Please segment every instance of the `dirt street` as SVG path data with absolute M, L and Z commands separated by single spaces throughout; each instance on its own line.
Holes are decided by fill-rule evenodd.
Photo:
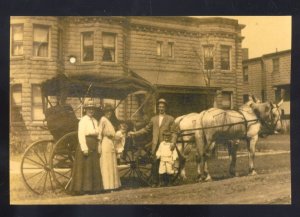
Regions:
M 177 186 L 161 188 L 145 188 L 128 190 L 124 190 L 116 192 L 94 195 L 88 195 L 72 197 L 66 197 L 37 200 L 30 200 L 29 204 L 278 204 L 276 203 L 287 204 L 291 203 L 291 197 L 290 172 L 277 172 L 279 173 L 266 174 L 254 176 L 237 177 L 235 178 L 205 183 L 199 183 Z
M 228 167 L 229 163 L 228 156 L 220 156 L 216 159 L 209 160 L 209 166 L 211 175 L 214 181 L 205 183 L 200 183 L 196 181 L 196 165 L 192 157 L 186 166 L 188 178 L 186 181 L 180 182 L 178 186 L 156 188 L 142 187 L 132 189 L 126 188 L 119 191 L 94 195 L 74 196 L 70 196 L 63 193 L 55 193 L 47 192 L 43 195 L 38 196 L 29 191 L 25 188 L 18 171 L 18 163 L 11 163 L 11 177 L 10 196 L 11 204 L 110 204 L 291 204 L 291 175 L 289 145 L 289 136 L 274 136 L 260 141 L 258 145 L 261 151 L 257 152 L 256 163 L 257 176 L 247 176 L 248 158 L 244 152 L 240 150 L 237 165 L 237 172 L 240 177 L 230 178 L 228 174 Z

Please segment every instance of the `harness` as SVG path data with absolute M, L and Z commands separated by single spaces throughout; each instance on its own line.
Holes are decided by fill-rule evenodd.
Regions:
M 282 126 L 282 121 L 279 114 L 279 116 L 278 116 L 275 122 L 274 123 L 275 116 L 274 118 L 274 113 L 272 112 L 273 108 L 274 110 L 275 108 L 280 115 L 280 113 L 279 107 L 280 106 L 276 105 L 277 106 L 272 108 L 270 113 L 269 116 L 269 120 L 270 120 L 269 122 L 263 119 L 257 114 L 256 115 L 263 126 L 267 128 L 268 129 L 268 133 L 269 135 L 273 135 L 277 124 L 278 122 L 279 120 Z

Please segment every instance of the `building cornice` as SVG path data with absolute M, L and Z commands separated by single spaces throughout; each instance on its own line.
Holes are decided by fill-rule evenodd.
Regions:
M 118 16 L 69 16 L 71 17 L 66 17 L 64 18 L 69 20 L 68 21 L 78 24 L 87 23 L 97 23 L 97 22 L 101 23 L 105 23 L 112 24 L 112 23 L 117 24 L 122 24 L 126 23 L 126 17 Z
M 141 17 L 141 19 L 145 19 L 149 23 L 137 23 L 132 19 L 136 19 L 140 17 L 111 16 L 73 16 L 69 17 L 63 17 L 71 22 L 76 24 L 93 23 L 100 23 L 115 24 L 120 25 L 131 30 L 147 32 L 152 32 L 165 34 L 172 35 L 178 35 L 182 36 L 199 38 L 206 37 L 218 37 L 236 39 L 241 40 L 244 38 L 240 36 L 239 37 L 237 32 L 215 31 L 201 31 L 201 26 L 198 24 L 223 24 L 238 25 L 237 20 L 230 19 L 224 18 L 202 18 L 180 17 Z M 181 27 L 168 27 L 155 25 L 151 25 L 151 22 L 157 22 L 170 21 L 174 21 L 174 24 L 179 24 L 184 26 Z M 186 29 L 187 24 L 190 29 Z
M 162 33 L 162 34 L 175 35 L 190 37 L 200 38 L 211 37 L 220 37 L 225 38 L 238 39 L 242 40 L 244 38 L 239 36 L 235 33 L 223 31 L 196 31 L 186 30 L 182 28 L 173 28 L 161 27 L 143 24 L 136 24 L 130 23 L 129 26 L 130 30 L 145 32 Z
M 280 55 L 291 54 L 291 49 L 287 50 L 271 53 L 267 54 L 265 54 L 261 57 L 265 58 L 274 57 L 275 55 L 275 57 Z
M 243 64 L 244 64 L 252 62 L 260 61 L 265 58 L 276 57 L 282 55 L 291 54 L 291 50 L 289 50 L 291 49 L 287 50 L 271 53 L 262 55 L 261 57 L 257 57 L 244 60 L 243 59 Z

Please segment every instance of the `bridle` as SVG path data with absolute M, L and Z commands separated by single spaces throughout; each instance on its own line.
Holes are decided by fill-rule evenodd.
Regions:
M 273 107 L 270 113 L 271 127 L 272 125 L 273 132 L 276 128 L 276 124 L 277 126 L 278 121 L 280 121 L 282 127 L 281 112 L 279 107 L 276 103 L 275 106 L 276 107 Z M 279 114 L 277 115 L 279 116 L 275 117 L 274 113 L 276 112 Z M 273 113 L 274 108 L 276 111 L 274 112 Z M 276 118 L 276 120 L 274 119 Z
M 276 103 L 275 106 L 272 104 L 271 103 L 272 107 L 269 116 L 268 121 L 265 120 L 260 117 L 258 117 L 258 118 L 262 124 L 262 125 L 266 127 L 270 133 L 270 134 L 274 134 L 275 129 L 277 124 L 279 120 L 282 126 L 281 114 L 279 106 Z M 274 114 L 276 111 L 279 115 L 278 114 L 277 118 Z M 272 110 L 276 109 L 275 110 L 275 111 Z M 275 119 L 276 118 L 276 121 Z

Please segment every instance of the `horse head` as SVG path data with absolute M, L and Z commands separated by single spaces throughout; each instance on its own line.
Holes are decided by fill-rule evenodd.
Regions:
M 270 130 L 274 132 L 272 133 L 277 133 L 281 131 L 282 129 L 282 123 L 281 119 L 282 111 L 280 108 L 283 102 L 283 100 L 282 100 L 277 104 L 270 102 L 266 102 L 262 103 L 258 102 L 252 102 L 251 105 L 250 105 L 256 115 L 261 122 L 266 125 L 269 129 Z

